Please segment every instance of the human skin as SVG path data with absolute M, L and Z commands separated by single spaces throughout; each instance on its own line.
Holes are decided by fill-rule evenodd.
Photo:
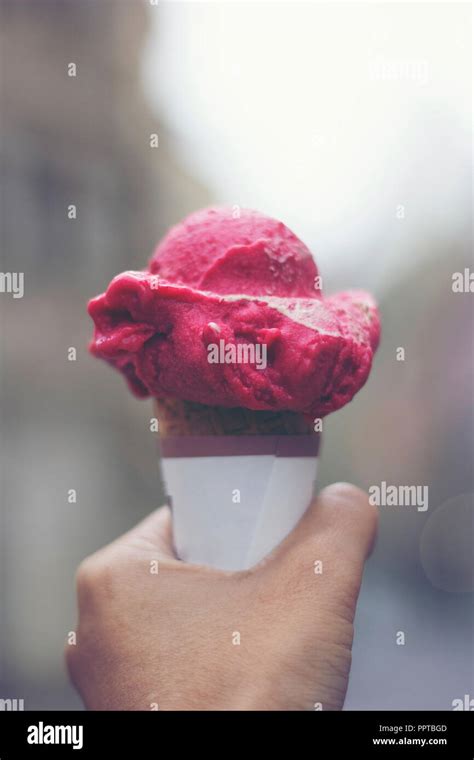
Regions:
M 363 491 L 349 484 L 336 484 L 322 491 L 291 534 L 263 561 L 250 570 L 232 573 L 178 561 L 173 549 L 171 516 L 167 506 L 156 511 L 126 534 L 83 561 L 78 570 L 77 585 L 79 616 L 76 643 L 65 646 L 69 675 L 89 710 L 339 710 L 343 706 L 349 677 L 354 617 L 364 566 L 374 541 L 378 514 Z

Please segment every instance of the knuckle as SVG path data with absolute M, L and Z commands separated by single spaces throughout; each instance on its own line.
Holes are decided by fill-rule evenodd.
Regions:
M 88 557 L 81 561 L 81 562 L 77 569 L 76 574 L 76 584 L 78 588 L 83 588 L 88 586 L 92 583 L 95 573 L 92 566 L 92 557 Z
M 76 573 L 76 586 L 79 602 L 89 600 L 110 593 L 114 584 L 117 570 L 114 556 L 102 551 L 85 558 L 80 564 Z
M 88 592 L 95 587 L 98 577 L 100 574 L 99 564 L 96 559 L 94 554 L 82 560 L 76 572 L 76 587 L 79 594 L 81 595 Z

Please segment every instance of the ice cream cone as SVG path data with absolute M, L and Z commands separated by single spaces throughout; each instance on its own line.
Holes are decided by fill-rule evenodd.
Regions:
M 155 400 L 155 407 L 159 421 L 160 435 L 164 437 L 190 435 L 194 436 L 229 435 L 237 436 L 260 435 L 303 435 L 312 433 L 312 424 L 300 414 L 289 412 L 256 411 L 244 408 L 230 408 L 206 405 L 177 399 L 165 398 Z
M 120 272 L 110 283 L 106 291 L 90 301 L 88 309 L 96 327 L 90 351 L 123 373 L 132 392 L 139 398 L 157 398 L 162 468 L 173 511 L 175 545 L 181 559 L 232 569 L 243 569 L 257 562 L 288 534 L 310 503 L 316 474 L 319 437 L 303 414 L 309 410 L 318 419 L 346 405 L 367 380 L 381 331 L 376 304 L 369 293 L 353 289 L 327 297 L 322 293 L 317 266 L 308 247 L 282 222 L 249 209 L 220 208 L 200 209 L 172 228 L 158 245 L 146 270 Z M 249 403 L 270 399 L 277 412 L 248 410 Z M 184 401 L 194 397 L 208 405 Z
M 158 422 L 162 469 L 173 512 L 174 541 L 178 555 L 184 560 L 231 570 L 245 569 L 259 561 L 285 537 L 302 515 L 310 502 L 316 477 L 319 434 L 314 433 L 311 424 L 303 416 L 288 412 L 254 411 L 242 408 L 227 409 L 167 398 L 154 400 Z

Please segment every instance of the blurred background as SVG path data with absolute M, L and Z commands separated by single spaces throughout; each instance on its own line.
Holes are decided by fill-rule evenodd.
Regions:
M 174 2 L 142 0 L 1 0 L 1 271 L 24 272 L 24 298 L 0 293 L 1 490 L 0 585 L 0 698 L 24 698 L 26 709 L 80 709 L 81 703 L 67 682 L 62 659 L 63 642 L 75 623 L 74 571 L 83 557 L 123 532 L 163 500 L 154 439 L 149 430 L 151 404 L 131 398 L 120 375 L 87 355 L 92 329 L 85 305 L 122 269 L 141 269 L 166 228 L 197 208 L 214 202 L 253 207 L 284 221 L 314 251 L 327 293 L 352 286 L 373 290 L 381 305 L 384 337 L 368 384 L 350 405 L 325 421 L 320 486 L 336 480 L 350 480 L 365 488 L 380 483 L 429 486 L 429 509 L 381 506 L 380 536 L 366 570 L 357 617 L 353 665 L 346 709 L 452 709 L 452 701 L 474 693 L 473 672 L 473 294 L 452 291 L 452 274 L 473 268 L 471 188 L 472 12 L 469 4 L 456 3 Z M 397 361 L 397 348 L 405 348 L 405 361 Z M 68 218 L 69 205 L 76 205 L 76 218 Z M 150 146 L 150 135 L 158 135 L 158 148 Z M 405 645 L 396 644 L 399 631 L 405 633 Z

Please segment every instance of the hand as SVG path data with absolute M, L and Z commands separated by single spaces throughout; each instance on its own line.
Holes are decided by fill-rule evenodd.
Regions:
M 171 519 L 167 506 L 156 511 L 128 533 L 82 562 L 77 575 L 79 615 L 76 645 L 67 645 L 67 661 L 71 677 L 88 708 L 95 710 L 224 710 L 338 710 L 343 706 L 349 676 L 354 617 L 364 564 L 376 532 L 376 512 L 363 492 L 353 486 L 338 483 L 322 491 L 290 536 L 264 561 L 246 572 L 226 572 L 180 562 L 172 548 Z

